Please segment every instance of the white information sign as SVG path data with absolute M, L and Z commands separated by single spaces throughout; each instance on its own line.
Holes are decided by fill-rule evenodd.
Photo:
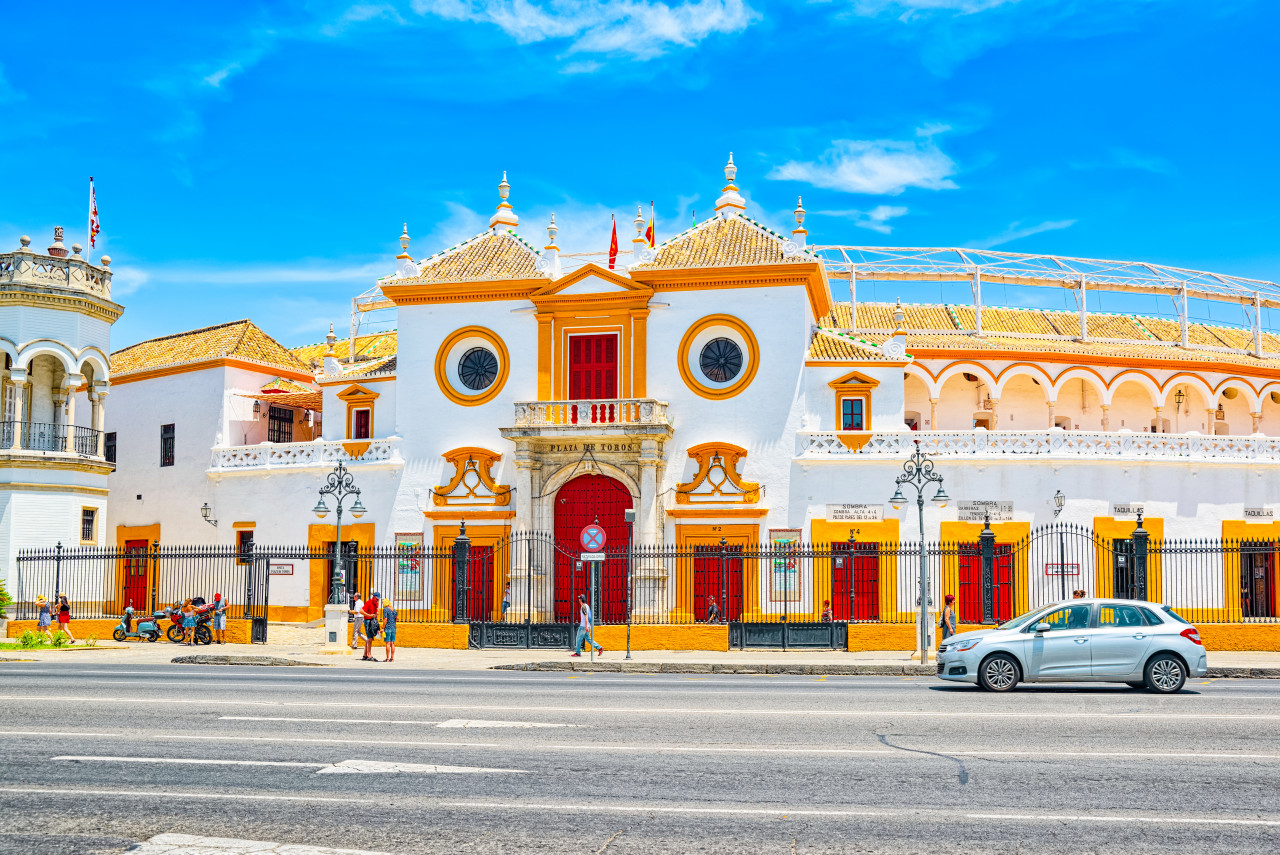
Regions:
M 1244 507 L 1244 517 L 1247 519 L 1274 519 L 1274 508 L 1260 507 Z
M 294 569 L 293 563 L 269 563 L 269 575 L 275 576 L 280 575 L 293 575 Z
M 606 553 L 602 552 L 583 552 L 581 555 L 581 561 L 586 562 L 598 562 L 606 560 Z
M 1013 520 L 1013 502 L 1004 500 L 962 500 L 957 502 L 957 520 L 964 522 L 984 522 L 988 517 L 991 522 L 1007 522 Z
M 827 504 L 826 509 L 826 521 L 831 522 L 867 522 L 883 520 L 884 508 L 883 504 Z
M 1141 514 L 1145 514 L 1144 505 L 1140 503 L 1135 503 L 1121 504 L 1113 503 L 1112 508 L 1112 517 L 1124 517 L 1131 516 L 1135 517 Z

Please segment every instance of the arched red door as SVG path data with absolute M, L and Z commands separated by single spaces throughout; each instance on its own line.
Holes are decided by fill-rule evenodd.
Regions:
M 626 621 L 628 528 L 624 513 L 634 505 L 628 487 L 615 479 L 600 474 L 585 474 L 573 478 L 559 489 L 555 498 L 554 535 L 557 543 L 555 577 L 555 617 L 558 622 L 577 622 L 576 596 L 588 592 L 589 573 L 586 566 L 578 567 L 578 557 L 581 552 L 580 533 L 585 526 L 597 522 L 606 532 L 606 551 L 610 556 L 601 569 L 600 609 L 596 619 L 598 623 L 618 623 Z

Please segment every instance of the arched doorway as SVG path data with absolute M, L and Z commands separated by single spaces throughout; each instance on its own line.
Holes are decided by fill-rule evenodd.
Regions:
M 598 623 L 616 623 L 626 621 L 628 530 L 624 512 L 633 507 L 633 498 L 627 486 L 615 479 L 599 474 L 584 474 L 571 479 L 558 490 L 554 503 L 554 536 L 557 544 L 555 582 L 555 617 L 557 621 L 577 622 L 576 595 L 587 593 L 589 576 L 586 566 L 579 567 L 578 557 L 581 552 L 580 535 L 582 528 L 594 522 L 606 531 L 606 551 L 610 556 L 601 567 L 599 607 L 597 618 Z

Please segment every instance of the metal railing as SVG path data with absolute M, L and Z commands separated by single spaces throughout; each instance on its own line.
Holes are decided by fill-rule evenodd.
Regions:
M 18 448 L 29 451 L 54 452 L 71 452 L 85 456 L 102 457 L 102 432 L 91 428 L 71 425 L 28 422 L 5 421 L 0 424 L 0 451 L 14 447 L 15 432 L 19 438 Z

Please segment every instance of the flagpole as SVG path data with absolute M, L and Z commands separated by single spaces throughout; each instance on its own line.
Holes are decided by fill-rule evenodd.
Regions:
M 93 244 L 92 226 L 94 193 L 93 192 L 93 178 L 91 175 L 89 183 L 89 200 L 88 211 L 87 238 L 84 257 L 87 263 L 89 261 Z

